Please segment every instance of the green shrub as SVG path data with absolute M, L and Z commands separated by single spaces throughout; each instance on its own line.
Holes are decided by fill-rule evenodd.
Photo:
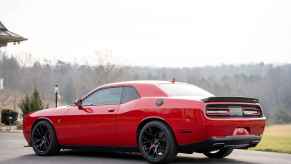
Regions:
M 20 102 L 19 106 L 23 113 L 23 115 L 27 114 L 28 113 L 37 111 L 43 109 L 43 103 L 40 97 L 39 93 L 37 89 L 34 89 L 34 90 L 31 96 L 26 95 L 22 101 Z

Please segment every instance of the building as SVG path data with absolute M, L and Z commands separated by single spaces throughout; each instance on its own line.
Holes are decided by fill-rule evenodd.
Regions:
M 27 39 L 17 34 L 10 31 L 0 22 L 0 47 L 4 47 L 5 46 L 9 43 L 19 43 L 19 42 L 27 40 Z
M 27 40 L 27 39 L 17 34 L 10 31 L 0 22 L 0 48 L 3 47 L 7 46 L 8 43 L 19 43 L 19 42 Z M 3 90 L 3 84 L 2 87 L 0 89 L 0 125 L 1 123 L 1 119 L 2 109 L 13 109 L 18 112 L 18 113 L 20 112 L 19 110 L 17 111 L 16 106 L 17 98 L 14 96 L 12 96 L 7 93 Z M 1 76 L 0 78 L 1 80 Z M 3 81 L 1 82 L 3 83 Z

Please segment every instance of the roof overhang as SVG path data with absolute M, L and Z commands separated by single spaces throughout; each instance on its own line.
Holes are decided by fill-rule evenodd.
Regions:
M 0 47 L 5 46 L 9 43 L 19 43 L 19 42 L 27 40 L 27 39 L 17 34 L 10 31 L 0 22 Z

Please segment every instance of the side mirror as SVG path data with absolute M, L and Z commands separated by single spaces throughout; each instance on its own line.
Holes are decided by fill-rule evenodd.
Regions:
M 82 104 L 82 100 L 80 98 L 78 101 L 77 99 L 74 103 L 78 108 L 78 109 L 82 110 L 83 109 Z

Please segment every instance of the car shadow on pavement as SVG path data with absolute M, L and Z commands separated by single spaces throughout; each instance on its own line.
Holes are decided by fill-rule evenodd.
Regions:
M 117 158 L 127 160 L 143 160 L 143 157 L 137 153 L 133 153 L 115 152 L 109 151 L 107 152 L 95 150 L 85 149 L 79 149 L 77 150 L 64 150 L 59 153 L 58 156 L 74 156 L 85 157 L 106 158 L 111 159 L 109 158 L 115 159 Z
M 66 151 L 61 151 L 58 155 L 54 156 L 49 156 L 43 157 L 37 156 L 33 154 L 28 154 L 5 160 L 0 162 L 12 164 L 17 163 L 27 164 L 40 163 L 44 164 L 59 163 L 65 164 L 67 163 L 71 164 L 78 163 L 98 163 L 102 162 L 103 164 L 108 163 L 143 163 L 147 163 L 142 156 L 137 153 L 129 153 L 107 152 L 94 151 L 80 150 L 64 150 Z M 188 155 L 187 157 L 182 156 L 178 156 L 178 157 L 174 163 L 177 164 L 204 163 L 213 164 L 211 163 L 220 164 L 228 164 L 232 163 L 245 164 L 253 164 L 255 163 L 246 162 L 235 159 L 227 158 L 218 160 L 216 159 L 210 159 L 201 157 L 191 156 Z
M 97 151 L 79 150 L 65 150 L 67 151 L 63 151 L 58 155 L 71 156 L 89 157 L 102 158 L 126 160 L 130 160 L 129 161 L 133 160 L 142 162 L 146 162 L 144 158 L 138 153 L 134 153 L 114 152 L 103 152 Z M 176 164 L 183 163 L 207 163 L 212 164 L 210 163 L 221 164 L 227 164 L 231 163 L 244 164 L 254 164 L 254 163 L 242 161 L 235 159 L 226 158 L 224 159 L 210 159 L 206 157 L 199 157 L 191 156 L 187 155 L 189 156 L 178 156 L 174 163 L 178 163 Z
M 181 156 L 177 158 L 175 162 L 176 163 L 180 164 L 181 163 L 186 163 L 184 164 L 189 163 L 189 164 L 192 163 L 199 163 L 216 164 L 228 164 L 232 163 L 241 164 L 254 164 L 256 163 L 247 162 L 234 159 L 225 158 L 223 159 L 211 159 L 204 157 L 206 158 L 197 157 L 199 158 L 195 157 L 181 157 Z

